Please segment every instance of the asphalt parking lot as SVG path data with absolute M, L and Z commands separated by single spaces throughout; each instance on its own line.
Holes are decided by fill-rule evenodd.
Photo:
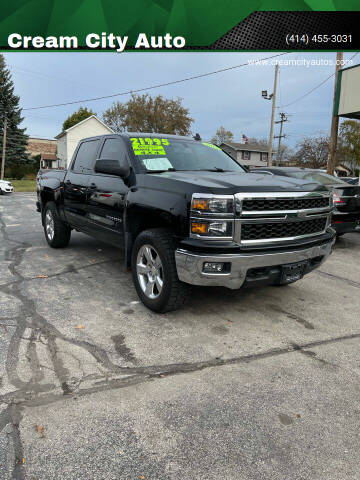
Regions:
M 360 417 L 360 320 L 360 232 L 341 237 L 327 263 L 296 284 L 282 288 L 271 287 L 235 292 L 214 288 L 195 288 L 191 302 L 182 310 L 164 315 L 152 313 L 140 303 L 122 261 L 122 252 L 76 232 L 67 249 L 52 250 L 46 244 L 39 215 L 35 210 L 35 195 L 15 193 L 0 198 L 0 479 L 63 480 L 147 480 L 338 479 L 359 479 Z

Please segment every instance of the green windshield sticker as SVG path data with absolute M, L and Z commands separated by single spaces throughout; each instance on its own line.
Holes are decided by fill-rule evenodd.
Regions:
M 136 146 L 133 145 L 133 150 L 135 155 L 165 155 L 166 153 L 163 147 L 161 146 L 149 146 L 151 145 L 146 146 L 142 145 Z
M 142 159 L 141 161 L 147 170 L 167 170 L 172 167 L 172 165 L 169 160 L 165 157 L 166 158 L 156 158 Z
M 202 142 L 203 145 L 219 150 L 221 150 L 221 148 L 217 147 L 217 146 L 210 143 L 204 142 Z
M 132 147 L 135 155 L 165 155 L 166 153 L 164 147 L 165 146 L 170 144 L 168 140 L 163 138 L 156 138 L 150 137 L 152 138 L 136 137 L 129 138 L 132 143 Z

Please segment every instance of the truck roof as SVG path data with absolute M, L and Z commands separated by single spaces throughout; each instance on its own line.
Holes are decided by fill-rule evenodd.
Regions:
M 95 136 L 85 138 L 79 141 L 85 140 L 98 139 L 108 137 L 112 137 L 117 136 L 129 138 L 132 137 L 152 137 L 154 138 L 158 137 L 174 139 L 192 141 L 196 141 L 193 137 L 189 136 L 176 135 L 170 134 L 161 133 L 147 132 L 124 132 L 120 133 L 112 133 Z

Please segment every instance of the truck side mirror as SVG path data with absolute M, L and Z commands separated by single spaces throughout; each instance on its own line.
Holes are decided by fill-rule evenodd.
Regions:
M 124 178 L 128 177 L 130 173 L 130 167 L 126 161 L 120 162 L 119 160 L 109 159 L 98 159 L 95 164 L 95 172 L 100 173 L 114 175 Z

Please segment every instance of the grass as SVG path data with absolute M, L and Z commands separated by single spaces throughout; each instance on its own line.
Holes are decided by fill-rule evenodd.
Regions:
M 36 190 L 36 180 L 11 180 L 15 192 L 35 192 Z

